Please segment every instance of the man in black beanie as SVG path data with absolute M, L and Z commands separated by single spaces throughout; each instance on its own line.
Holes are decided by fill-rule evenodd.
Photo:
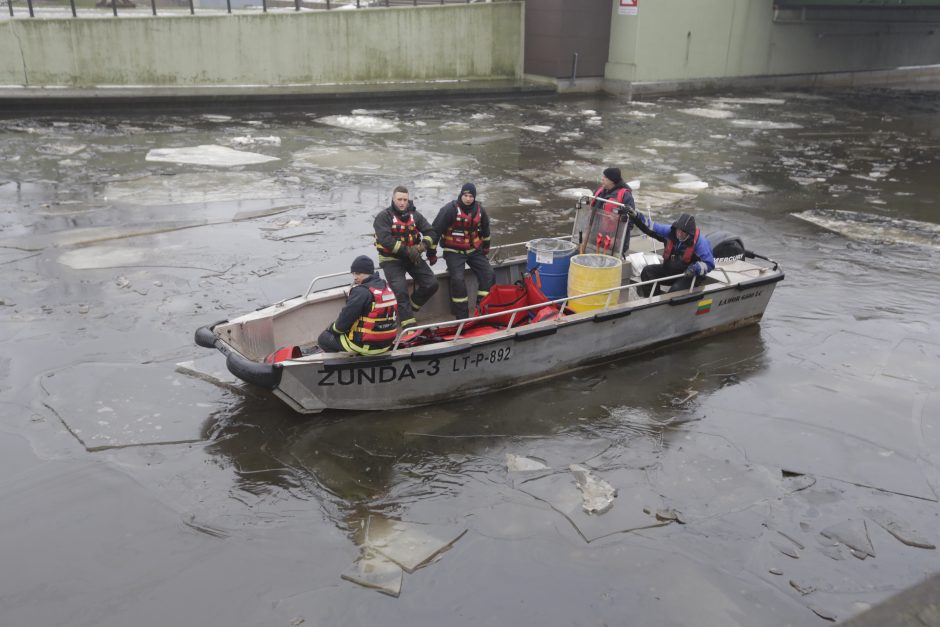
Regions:
M 469 318 L 469 300 L 465 280 L 465 266 L 469 266 L 476 276 L 478 285 L 477 303 L 487 295 L 495 280 L 495 273 L 487 257 L 490 249 L 490 222 L 484 207 L 476 200 L 477 192 L 474 183 L 463 184 L 457 199 L 444 204 L 433 222 L 432 230 L 440 235 L 439 243 L 443 248 L 443 255 L 450 277 L 449 285 L 451 301 L 451 310 L 457 319 Z
M 620 221 L 628 221 L 627 207 L 635 211 L 635 204 L 630 187 L 623 180 L 620 169 L 615 167 L 609 167 L 603 170 L 601 185 L 595 192 L 591 203 L 592 207 L 599 207 L 595 222 L 597 226 L 588 234 L 589 239 L 588 243 L 593 243 L 597 253 L 617 255 L 628 249 L 631 231 L 633 222 L 629 222 L 624 235 L 624 240 L 618 250 L 613 250 L 613 244 L 616 237 Z
M 385 353 L 393 345 L 397 332 L 397 303 L 395 295 L 386 282 L 375 271 L 374 263 L 369 257 L 362 255 L 354 260 L 350 268 L 354 285 L 349 292 L 346 303 L 335 322 L 320 334 L 317 344 L 323 352 L 340 352 L 345 351 L 366 355 Z

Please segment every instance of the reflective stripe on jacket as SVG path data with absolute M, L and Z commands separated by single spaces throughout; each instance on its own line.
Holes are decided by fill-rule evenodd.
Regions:
M 342 345 L 349 351 L 364 354 L 375 354 L 387 351 L 393 345 L 397 332 L 397 301 L 393 292 L 387 284 L 382 289 L 366 286 L 372 296 L 372 305 L 368 313 L 359 317 L 347 333 L 340 337 Z

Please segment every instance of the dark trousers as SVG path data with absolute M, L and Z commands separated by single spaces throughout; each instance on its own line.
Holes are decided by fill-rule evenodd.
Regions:
M 398 317 L 400 324 L 415 323 L 415 311 L 420 308 L 434 295 L 438 288 L 437 279 L 425 260 L 421 259 L 417 264 L 404 260 L 380 261 L 380 266 L 390 287 L 395 294 L 398 305 Z M 413 294 L 409 297 L 407 289 L 407 279 L 406 274 L 410 274 L 414 281 Z
M 318 337 L 317 344 L 323 352 L 333 353 L 336 352 L 343 352 L 346 350 L 341 343 L 338 335 L 327 329 L 322 332 Z
M 685 271 L 686 265 L 681 263 L 669 263 L 648 265 L 644 267 L 641 273 L 641 281 L 646 281 L 679 274 Z M 683 276 L 673 281 L 657 284 L 657 294 L 667 292 L 676 292 L 690 289 L 692 282 L 692 277 Z M 649 285 L 638 288 L 644 297 L 649 296 L 652 286 Z M 668 290 L 663 288 L 664 285 L 669 286 Z
M 444 259 L 450 276 L 449 285 L 451 300 L 451 310 L 457 319 L 469 317 L 469 302 L 465 279 L 465 266 L 469 266 L 476 276 L 478 284 L 478 297 L 486 296 L 495 281 L 495 273 L 485 254 L 479 251 L 474 251 L 469 254 L 455 253 L 444 251 Z

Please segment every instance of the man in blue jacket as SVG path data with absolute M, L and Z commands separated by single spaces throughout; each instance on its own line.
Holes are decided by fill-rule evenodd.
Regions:
M 664 243 L 663 263 L 647 265 L 641 272 L 641 281 L 645 282 L 669 276 L 684 275 L 676 279 L 659 283 L 660 291 L 676 292 L 690 289 L 694 277 L 702 278 L 716 267 L 711 245 L 707 238 L 701 234 L 696 225 L 694 216 L 684 213 L 670 226 L 653 222 L 643 215 L 631 209 L 624 210 L 642 232 Z M 651 284 L 639 288 L 645 297 L 650 295 Z M 661 285 L 672 283 L 668 290 L 662 290 Z

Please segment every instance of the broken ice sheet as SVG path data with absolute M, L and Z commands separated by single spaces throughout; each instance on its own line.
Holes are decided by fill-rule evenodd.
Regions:
M 253 390 L 239 379 L 230 373 L 226 365 L 226 357 L 217 351 L 189 361 L 177 363 L 175 368 L 176 372 L 209 382 L 215 385 L 249 395 L 253 395 Z
M 723 438 L 701 433 L 689 432 L 682 435 L 681 447 L 671 446 L 665 449 L 658 468 L 650 474 L 650 481 L 654 489 L 682 511 L 689 518 L 706 517 L 741 509 L 768 498 L 776 497 L 779 493 L 779 482 L 769 469 L 749 463 L 742 450 Z
M 450 547 L 466 533 L 466 528 L 457 528 L 450 526 L 417 524 L 386 519 L 372 514 L 368 520 L 366 528 L 365 546 L 397 564 L 407 572 L 411 573 L 429 562 L 437 555 Z
M 228 147 L 217 145 L 201 145 L 192 147 L 152 149 L 146 154 L 146 161 L 163 162 L 221 167 L 228 167 L 258 164 L 278 160 L 279 158 L 251 152 L 234 150 Z
M 43 375 L 40 379 L 40 388 L 46 394 L 43 403 L 53 411 L 89 451 L 134 445 L 191 442 L 204 440 L 202 425 L 220 406 L 220 401 L 211 399 L 203 382 L 172 372 L 171 367 L 163 364 L 138 365 L 134 364 L 83 363 Z
M 658 493 L 650 487 L 644 469 L 621 468 L 613 471 L 593 471 L 609 485 L 616 486 L 619 494 L 617 506 L 601 516 L 590 514 L 584 511 L 582 494 L 569 473 L 558 473 L 529 481 L 515 489 L 546 503 L 565 518 L 578 532 L 587 543 L 612 534 L 666 525 L 669 521 L 659 521 L 651 514 L 644 512 L 644 508 L 650 512 L 665 509 L 662 499 Z
M 874 557 L 875 555 L 867 530 L 867 526 L 864 520 L 856 520 L 850 519 L 843 522 L 826 528 L 820 531 L 820 535 L 833 541 L 841 543 L 852 549 L 857 553 L 856 557 L 863 559 L 868 556 Z
M 914 338 L 905 338 L 892 349 L 882 370 L 881 376 L 913 381 L 934 388 L 940 388 L 940 368 L 935 367 L 940 361 L 940 345 Z
M 375 589 L 385 594 L 395 597 L 400 595 L 403 577 L 403 570 L 395 563 L 372 550 L 366 548 L 354 565 L 348 570 L 341 574 L 341 578 L 366 587 Z

